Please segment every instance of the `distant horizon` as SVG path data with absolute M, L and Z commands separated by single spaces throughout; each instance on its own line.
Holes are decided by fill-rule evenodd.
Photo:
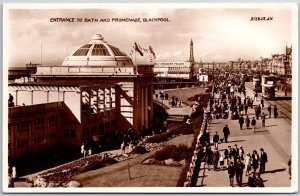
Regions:
M 225 63 L 231 61 L 236 61 L 240 58 L 246 61 L 259 61 L 261 57 L 266 58 L 271 58 L 273 54 L 284 54 L 286 46 L 291 47 L 292 43 L 292 6 L 283 4 L 269 8 L 257 6 L 257 8 L 192 8 L 178 9 L 147 8 L 131 10 L 119 9 L 47 9 L 12 9 L 8 11 L 8 67 L 22 67 L 31 62 L 40 64 L 42 51 L 42 65 L 47 66 L 62 65 L 64 58 L 72 54 L 71 52 L 88 43 L 94 34 L 101 33 L 106 42 L 124 51 L 129 57 L 135 42 L 145 49 L 152 47 L 156 55 L 156 62 L 183 62 L 189 60 L 190 46 L 190 40 L 193 40 L 194 58 L 196 62 L 206 62 Z M 54 22 L 58 18 L 62 19 L 69 18 L 77 18 L 103 19 L 128 20 L 126 22 L 73 22 Z M 149 55 L 140 56 L 136 53 L 137 63 L 149 63 Z M 252 21 L 256 17 L 272 17 L 272 20 Z M 157 18 L 156 22 L 146 20 Z M 128 22 L 138 19 L 142 22 Z

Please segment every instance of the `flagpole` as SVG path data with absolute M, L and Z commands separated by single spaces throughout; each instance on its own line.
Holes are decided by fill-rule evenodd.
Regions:
M 149 66 L 151 63 L 151 61 L 150 56 L 151 58 L 150 51 L 150 45 L 149 47 L 148 57 L 149 59 Z
M 135 55 L 134 53 L 135 57 L 135 61 L 134 68 L 134 73 L 136 73 L 136 49 L 137 45 L 135 41 L 134 47 Z

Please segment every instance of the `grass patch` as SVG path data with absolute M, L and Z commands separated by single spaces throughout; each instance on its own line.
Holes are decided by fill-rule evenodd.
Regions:
M 158 151 L 150 157 L 160 161 L 166 160 L 171 158 L 172 159 L 175 161 L 180 161 L 184 159 L 188 159 L 192 153 L 190 147 L 189 149 L 186 145 L 182 145 L 182 144 L 178 146 L 172 145 L 168 145 L 166 146 L 162 149 Z

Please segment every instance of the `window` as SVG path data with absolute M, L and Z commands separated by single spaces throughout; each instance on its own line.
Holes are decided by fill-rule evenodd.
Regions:
M 102 44 L 95 44 L 95 45 L 92 51 L 92 56 L 109 56 L 109 53 L 105 46 Z
M 89 135 L 89 128 L 84 128 L 83 131 L 83 136 L 88 135 Z
M 120 51 L 120 49 L 115 47 L 111 45 L 108 45 L 111 49 L 113 52 L 115 56 L 126 56 L 126 54 Z
M 35 122 L 36 125 L 40 125 L 44 124 L 44 118 L 37 118 Z
M 68 129 L 64 129 L 64 137 L 69 137 L 69 130 Z
M 93 45 L 91 44 L 87 44 L 83 46 L 74 53 L 73 56 L 86 56 L 89 50 L 89 48 Z
M 89 50 L 90 49 L 79 49 L 72 55 L 75 56 L 86 56 Z
M 71 134 L 71 137 L 74 138 L 76 137 L 76 129 L 72 129 L 70 130 Z

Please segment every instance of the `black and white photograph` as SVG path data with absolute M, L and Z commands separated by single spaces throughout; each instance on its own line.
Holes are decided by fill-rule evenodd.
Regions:
M 208 193 L 293 193 L 298 191 L 298 16 L 298 5 L 294 3 L 262 3 L 258 4 L 244 3 L 181 3 L 130 3 L 68 4 L 8 3 L 3 5 L 3 66 L 2 155 L 2 186 L 5 193 Z

